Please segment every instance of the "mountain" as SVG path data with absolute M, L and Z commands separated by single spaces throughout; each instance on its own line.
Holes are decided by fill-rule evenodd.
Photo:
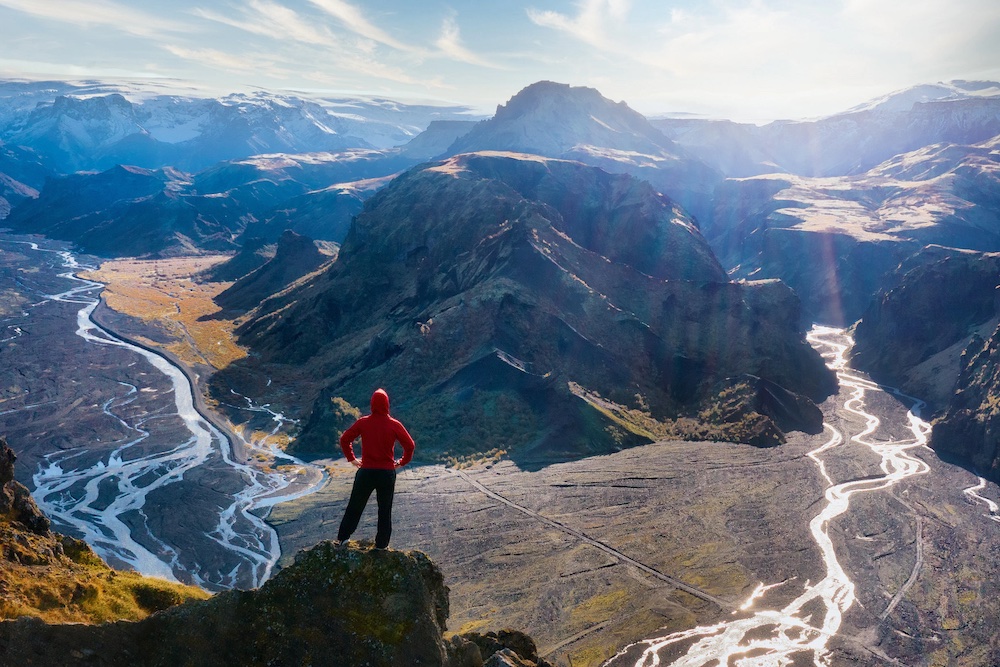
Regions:
M 476 121 L 447 120 L 432 121 L 426 129 L 400 148 L 404 156 L 420 161 L 429 160 L 443 155 L 457 140 L 465 135 L 476 126 Z
M 861 174 L 896 155 L 937 143 L 977 144 L 1000 134 L 1000 84 L 993 82 L 953 81 L 949 83 L 918 86 L 891 94 L 844 112 L 816 120 L 794 121 L 777 121 L 761 126 L 716 120 L 684 118 L 653 118 L 650 123 L 693 155 L 730 177 L 745 177 L 768 173 L 784 173 L 815 177 Z
M 127 166 L 117 166 L 100 173 L 82 173 L 50 179 L 36 199 L 25 200 L 12 210 L 4 224 L 19 232 L 36 233 L 72 242 L 85 251 L 104 256 L 122 256 L 234 249 L 232 237 L 242 229 L 247 209 L 231 197 L 189 196 L 184 193 L 191 177 L 171 169 L 149 170 Z
M 906 260 L 892 280 L 893 285 L 880 291 L 864 313 L 855 328 L 855 345 L 851 353 L 852 365 L 863 369 L 875 378 L 928 401 L 936 412 L 946 409 L 953 395 L 959 371 L 959 357 L 975 335 L 984 336 L 991 334 L 1000 315 L 1000 305 L 996 300 L 996 291 L 1000 283 L 1000 253 L 985 253 L 930 246 Z
M 648 431 L 620 423 L 613 405 L 641 406 L 654 420 L 692 411 L 724 381 L 748 373 L 816 398 L 831 388 L 831 375 L 802 337 L 795 297 L 778 282 L 731 284 L 690 218 L 645 181 L 572 162 L 521 154 L 488 152 L 465 154 L 410 170 L 369 199 L 344 241 L 338 261 L 308 281 L 262 304 L 239 329 L 240 339 L 254 354 L 213 377 L 214 392 L 234 390 L 257 397 L 280 389 L 280 395 L 260 399 L 283 403 L 304 419 L 298 448 L 328 447 L 340 400 L 365 407 L 374 386 L 384 386 L 395 399 L 394 410 L 410 427 L 426 455 L 479 452 L 501 447 L 535 460 L 600 451 L 653 438 Z M 271 387 L 259 380 L 274 377 Z
M 0 171 L 0 221 L 8 216 L 12 208 L 19 203 L 27 199 L 38 197 L 38 191 L 31 187 L 14 179 Z
M 210 282 L 233 282 L 255 270 L 274 257 L 276 250 L 276 243 L 271 243 L 267 240 L 257 237 L 249 237 L 244 239 L 238 252 L 224 262 L 213 265 L 200 276 Z
M 3 223 L 20 232 L 37 233 L 74 243 L 89 253 L 107 256 L 161 255 L 234 250 L 249 225 L 247 236 L 276 241 L 286 228 L 309 234 L 319 240 L 341 242 L 353 216 L 360 210 L 363 199 L 386 177 L 414 163 L 393 151 L 353 150 L 346 152 L 290 155 L 273 154 L 220 163 L 193 176 L 170 168 L 154 170 L 119 165 L 102 172 L 84 172 L 51 178 L 33 200 L 21 196 Z
M 334 259 L 319 250 L 313 240 L 287 229 L 278 240 L 275 255 L 260 266 L 240 278 L 231 286 L 216 296 L 215 300 L 223 309 L 245 311 L 250 310 L 257 306 L 265 299 L 284 290 L 298 280 L 318 269 Z
M 528 153 L 551 157 L 577 160 L 613 173 L 627 173 L 647 180 L 699 219 L 709 211 L 708 202 L 713 188 L 721 179 L 721 175 L 662 134 L 645 117 L 631 109 L 623 102 L 616 104 L 591 88 L 542 81 L 528 86 L 498 108 L 493 118 L 481 122 L 455 141 L 446 155 L 489 150 Z
M 470 111 L 464 107 L 407 104 L 376 98 L 328 98 L 310 95 L 260 91 L 216 97 L 177 85 L 94 82 L 29 82 L 0 80 L 0 141 L 34 150 L 50 168 L 62 173 L 106 169 L 117 164 L 129 164 L 152 169 L 168 166 L 195 172 L 218 162 L 265 153 L 298 153 L 342 150 L 348 148 L 386 148 L 404 144 L 435 120 L 467 119 Z
M 936 144 L 893 157 L 861 175 L 823 178 L 773 174 L 725 181 L 717 190 L 714 215 L 701 228 L 721 260 L 737 277 L 780 278 L 799 293 L 807 319 L 846 326 L 858 318 L 898 264 L 927 244 L 991 251 L 1000 249 L 1000 145 L 1000 136 L 976 145 Z

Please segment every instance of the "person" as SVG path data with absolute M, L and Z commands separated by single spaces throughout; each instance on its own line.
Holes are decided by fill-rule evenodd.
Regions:
M 384 550 L 388 545 L 392 529 L 391 515 L 397 469 L 401 468 L 411 461 L 415 448 L 415 443 L 403 424 L 389 415 L 389 397 L 384 389 L 378 388 L 371 397 L 371 414 L 360 418 L 340 436 L 340 447 L 346 459 L 359 469 L 356 474 L 350 499 L 339 528 L 336 544 L 341 544 L 351 536 L 357 527 L 364 509 L 373 490 L 377 493 L 378 519 L 375 547 Z M 359 459 L 354 454 L 353 443 L 360 436 L 363 456 Z M 395 443 L 400 442 L 403 452 L 402 458 L 395 459 Z

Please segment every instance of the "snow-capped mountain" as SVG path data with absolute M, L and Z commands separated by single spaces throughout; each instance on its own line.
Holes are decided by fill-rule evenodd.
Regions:
M 376 98 L 338 98 L 260 91 L 215 97 L 193 89 L 177 89 L 168 85 L 0 81 L 0 142 L 33 150 L 54 170 L 64 173 L 105 168 L 124 163 L 153 169 L 169 165 L 195 172 L 217 162 L 265 153 L 299 153 L 342 150 L 348 148 L 386 148 L 403 144 L 424 130 L 434 120 L 469 120 L 469 111 L 466 107 L 402 103 Z
M 790 173 L 805 176 L 838 176 L 861 174 L 896 155 L 937 143 L 976 144 L 1000 135 L 1000 82 L 954 82 L 918 86 L 886 95 L 842 113 L 812 121 L 777 121 L 761 126 L 716 120 L 665 118 L 653 119 L 652 124 L 690 152 L 729 176 L 744 177 L 767 173 Z

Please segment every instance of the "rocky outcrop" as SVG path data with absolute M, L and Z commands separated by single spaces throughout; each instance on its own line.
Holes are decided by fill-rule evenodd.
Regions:
M 959 375 L 954 396 L 945 414 L 933 424 L 931 447 L 944 457 L 956 459 L 970 466 L 979 474 L 1000 484 L 1000 405 L 996 402 L 1000 392 L 1000 327 L 985 339 L 975 335 L 961 356 Z
M 423 553 L 382 550 L 324 542 L 298 555 L 294 564 L 280 572 L 258 590 L 223 592 L 208 600 L 175 606 L 138 622 L 116 622 L 98 626 L 46 624 L 30 617 L 0 623 L 0 659 L 6 664 L 48 664 L 123 667 L 182 665 L 194 667 L 245 667 L 271 665 L 369 665 L 373 667 L 479 667 L 484 664 L 547 667 L 529 637 L 512 631 L 443 639 L 448 613 L 448 590 L 438 569 Z
M 950 401 L 959 369 L 958 356 L 981 326 L 988 325 L 987 337 L 992 330 L 990 322 L 1000 314 L 997 289 L 1000 284 L 1000 254 L 965 251 L 932 246 L 904 261 L 900 274 L 894 277 L 896 285 L 879 293 L 864 313 L 855 330 L 855 344 L 850 354 L 852 365 L 864 370 L 877 379 L 928 401 L 935 410 L 943 410 Z
M 473 453 L 498 448 L 540 458 L 595 453 L 638 442 L 568 390 L 571 381 L 620 405 L 644 406 L 658 419 L 694 409 L 720 379 L 748 372 L 809 396 L 820 396 L 832 386 L 832 376 L 801 336 L 796 297 L 780 282 L 730 283 L 689 216 L 643 181 L 570 162 L 520 154 L 487 152 L 460 156 L 409 171 L 373 197 L 355 223 L 335 264 L 307 283 L 263 304 L 240 330 L 242 341 L 253 348 L 251 357 L 218 373 L 213 381 L 220 394 L 232 389 L 295 409 L 288 400 L 310 400 L 297 406 L 304 425 L 298 441 L 307 449 L 330 448 L 335 429 L 331 398 L 366 407 L 373 386 L 384 386 L 394 398 L 394 409 L 428 454 Z M 283 378 L 267 387 L 260 378 Z
M 0 516 L 4 521 L 18 523 L 31 532 L 41 535 L 48 535 L 50 523 L 48 518 L 39 510 L 28 489 L 14 479 L 14 463 L 17 457 L 4 438 L 0 438 Z
M 258 306 L 263 300 L 283 290 L 299 279 L 316 270 L 326 262 L 332 261 L 331 257 L 320 252 L 313 240 L 287 229 L 279 239 L 274 257 L 249 273 L 241 277 L 231 286 L 215 297 L 216 303 L 224 309 L 246 311 Z

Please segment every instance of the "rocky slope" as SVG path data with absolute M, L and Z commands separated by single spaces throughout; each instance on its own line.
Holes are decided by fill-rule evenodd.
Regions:
M 710 196 L 721 175 L 662 134 L 645 117 L 631 109 L 624 102 L 614 103 L 593 89 L 543 81 L 528 86 L 498 108 L 493 118 L 481 122 L 447 149 L 449 155 L 475 151 L 492 150 L 519 152 L 577 160 L 613 173 L 628 173 L 646 180 L 676 201 L 698 220 L 710 213 Z
M 276 243 L 270 243 L 265 239 L 257 237 L 253 237 L 244 239 L 238 252 L 228 259 L 213 266 L 199 277 L 210 282 L 233 282 L 257 269 L 274 257 L 276 250 Z
M 931 445 L 942 456 L 963 462 L 979 474 L 996 483 L 1000 483 L 1000 410 L 996 404 L 1000 392 L 1000 328 L 985 337 L 975 335 L 961 355 L 959 373 L 954 396 L 945 413 L 933 426 Z
M 253 348 L 253 357 L 228 368 L 212 380 L 219 392 L 236 391 L 285 406 L 305 419 L 298 447 L 328 449 L 337 419 L 333 398 L 364 407 L 373 387 L 383 385 L 396 400 L 393 407 L 428 453 L 474 453 L 496 448 L 517 450 L 519 456 L 538 459 L 594 452 L 652 439 L 647 431 L 619 423 L 613 405 L 636 407 L 656 419 L 697 411 L 723 380 L 747 372 L 813 397 L 828 391 L 832 380 L 816 354 L 802 339 L 795 297 L 780 283 L 731 284 L 693 223 L 670 201 L 639 180 L 564 161 L 517 154 L 481 153 L 464 155 L 409 171 L 369 200 L 344 243 L 338 261 L 309 282 L 263 304 L 240 330 L 242 342 Z
M 950 399 L 958 371 L 958 350 L 950 349 L 956 346 L 964 348 L 981 327 L 987 326 L 986 336 L 992 333 L 992 322 L 1000 313 L 997 290 L 1000 280 L 1000 254 L 963 251 L 935 246 L 930 246 L 907 260 L 894 280 L 895 285 L 880 292 L 864 313 L 855 330 L 855 345 L 851 354 L 852 364 L 869 372 L 872 376 L 931 402 L 935 409 L 942 410 Z M 949 368 L 941 368 L 946 360 Z
M 729 179 L 717 189 L 714 215 L 701 229 L 725 265 L 740 277 L 781 278 L 803 298 L 803 310 L 808 319 L 847 326 L 859 317 L 874 293 L 886 284 L 896 265 L 928 243 L 982 250 L 1000 250 L 1000 233 L 995 222 L 1000 212 L 1000 136 L 976 145 L 939 144 L 896 156 L 859 176 L 812 178 L 775 174 L 744 179 Z
M 319 269 L 322 265 L 333 260 L 330 256 L 322 253 L 313 241 L 287 229 L 277 242 L 275 255 L 260 266 L 236 280 L 234 284 L 219 294 L 214 300 L 225 310 L 247 311 L 257 307 L 264 300 L 280 292 L 308 274 Z

